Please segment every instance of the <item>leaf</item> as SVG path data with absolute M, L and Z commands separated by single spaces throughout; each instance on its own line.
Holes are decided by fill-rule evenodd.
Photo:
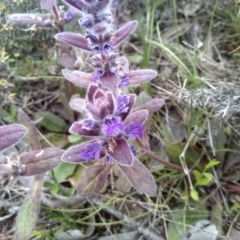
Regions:
M 116 139 L 115 142 L 116 145 L 115 146 L 113 150 L 114 151 L 109 150 L 108 153 L 119 165 L 126 166 L 132 166 L 133 164 L 134 159 L 130 148 L 127 142 L 123 139 Z
M 196 179 L 196 181 L 199 181 L 201 178 L 202 174 L 197 170 L 193 170 L 194 175 Z
M 10 125 L 0 126 L 0 151 L 1 151 L 10 147 L 17 143 L 19 141 L 27 134 L 28 130 L 25 126 L 18 124 L 12 124 Z
M 190 195 L 193 200 L 198 201 L 199 201 L 199 197 L 198 193 L 195 189 L 191 189 L 190 191 Z
M 61 161 L 61 157 L 64 152 L 64 150 L 56 148 L 44 148 L 46 149 L 32 151 L 24 154 L 20 157 L 20 161 L 23 165 L 24 164 L 22 169 L 20 175 L 25 176 L 35 175 L 41 173 L 51 170 Z
M 208 212 L 205 208 L 205 206 L 199 205 L 198 204 L 191 209 L 186 209 L 185 206 L 180 206 L 176 208 L 172 212 L 172 218 L 170 222 L 169 220 L 168 230 L 167 228 L 168 235 L 168 239 L 171 240 L 179 240 L 180 237 L 187 231 L 188 227 L 189 226 L 196 222 L 196 221 L 204 219 L 208 219 Z
M 218 165 L 219 163 L 220 165 L 220 161 L 219 161 L 215 159 L 211 160 L 205 167 L 205 171 L 213 167 L 214 166 Z
M 200 163 L 196 165 L 197 160 L 200 158 L 201 154 L 201 150 L 197 147 L 193 145 L 190 145 L 187 150 L 185 154 L 185 158 L 188 168 L 192 168 L 194 166 L 201 171 L 202 170 L 204 169 L 203 165 Z M 181 165 L 179 157 L 182 152 L 183 152 L 185 145 L 185 143 L 180 143 L 180 142 L 178 143 L 174 143 L 166 144 L 164 145 L 164 149 L 167 155 L 171 161 L 175 163 Z
M 30 146 L 32 150 L 37 150 L 41 149 L 41 145 L 39 140 L 38 137 L 38 131 L 35 125 L 31 119 L 21 110 L 18 110 L 18 122 L 22 124 L 27 127 L 28 131 L 28 133 L 25 138 L 27 142 Z
M 37 219 L 39 214 L 41 198 L 41 194 L 43 183 L 43 178 L 41 174 L 40 176 L 36 176 L 33 181 L 32 185 L 25 199 L 24 200 L 22 205 L 18 213 L 16 221 L 16 230 L 14 238 L 14 240 L 23 240 L 30 239 L 31 234 L 35 227 Z
M 59 165 L 55 167 L 53 171 L 54 172 L 54 176 L 57 182 L 60 182 L 67 179 L 68 177 L 72 175 L 76 167 L 76 165 L 74 164 L 70 164 L 65 162 L 61 162 L 58 164 Z
M 108 164 L 97 164 L 99 165 L 94 165 L 90 166 L 84 171 L 79 180 L 79 185 L 78 183 L 77 190 L 78 194 L 83 195 L 91 195 L 95 193 L 100 191 L 103 187 L 106 181 L 111 168 L 112 167 Z
M 41 119 L 40 124 L 50 131 L 55 132 L 59 132 L 61 133 L 65 131 L 67 127 L 65 121 L 63 119 L 56 115 L 50 112 L 46 111 L 41 111 L 43 112 L 38 112 L 35 116 L 36 120 L 37 120 Z
M 120 168 L 134 188 L 136 188 L 139 192 L 144 193 L 150 196 L 155 196 L 156 194 L 156 187 L 154 179 L 151 173 L 139 160 L 135 159 L 133 163 L 133 166 L 130 167 L 124 166 L 119 165 Z
M 212 181 L 207 178 L 203 177 L 204 178 L 199 179 L 196 184 L 198 186 L 205 186 L 210 182 Z
M 45 135 L 44 136 L 52 145 L 59 148 L 63 148 L 67 146 L 70 142 L 69 141 L 68 135 L 56 133 L 51 133 L 53 132 L 49 133 L 48 133 Z M 49 145 L 44 139 L 41 142 L 42 144 L 43 149 L 44 147 L 48 147 Z

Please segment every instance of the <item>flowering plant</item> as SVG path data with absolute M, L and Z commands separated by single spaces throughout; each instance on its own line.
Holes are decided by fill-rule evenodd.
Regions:
M 118 4 L 110 0 L 65 0 L 66 4 L 70 6 L 70 12 L 63 12 L 63 8 L 57 8 L 54 0 L 49 1 L 41 0 L 41 7 L 48 10 L 51 14 L 11 14 L 8 19 L 16 24 L 27 24 L 43 27 L 57 27 L 59 31 L 55 37 L 58 41 L 62 42 L 61 49 L 67 49 L 65 44 L 85 50 L 90 54 L 91 64 L 94 69 L 93 73 L 88 73 L 81 71 L 65 68 L 62 72 L 65 78 L 76 85 L 87 89 L 86 98 L 71 98 L 70 107 L 74 110 L 80 112 L 84 118 L 72 123 L 69 132 L 87 138 L 87 142 L 71 147 L 63 153 L 61 149 L 40 150 L 37 134 L 31 122 L 24 114 L 20 112 L 20 118 L 25 119 L 21 122 L 27 123 L 28 129 L 33 135 L 36 143 L 32 153 L 21 157 L 23 163 L 28 166 L 34 161 L 34 167 L 24 168 L 24 175 L 38 174 L 45 172 L 56 166 L 59 161 L 59 154 L 61 154 L 61 161 L 75 163 L 92 163 L 81 175 L 77 189 L 80 195 L 89 195 L 98 192 L 102 189 L 108 177 L 109 172 L 115 167 L 119 167 L 128 180 L 130 184 L 140 192 L 152 196 L 156 196 L 156 187 L 152 173 L 139 161 L 135 143 L 149 144 L 143 143 L 147 133 L 144 129 L 144 124 L 150 120 L 153 113 L 161 108 L 164 104 L 164 100 L 156 98 L 140 106 L 135 106 L 137 95 L 127 93 L 128 86 L 147 82 L 157 76 L 157 72 L 149 69 L 137 70 L 130 70 L 127 58 L 119 54 L 118 47 L 131 33 L 137 25 L 138 21 L 131 21 L 116 30 L 114 24 L 114 12 L 112 8 Z M 31 200 L 32 195 L 27 198 L 19 214 L 16 239 L 26 239 L 31 231 L 31 225 L 23 234 L 20 219 L 28 219 L 27 209 L 32 209 Z M 64 32 L 64 25 L 80 15 L 82 16 L 78 22 L 86 31 L 86 35 L 70 32 Z M 36 195 L 38 195 L 42 185 L 43 177 L 36 178 L 35 186 L 40 182 Z M 66 68 L 74 66 L 67 59 L 67 64 L 63 64 Z M 23 137 L 25 133 L 23 128 L 19 128 L 22 132 L 17 139 Z M 38 157 L 44 155 L 44 161 L 39 161 Z M 64 59 L 59 55 L 60 62 L 64 63 Z

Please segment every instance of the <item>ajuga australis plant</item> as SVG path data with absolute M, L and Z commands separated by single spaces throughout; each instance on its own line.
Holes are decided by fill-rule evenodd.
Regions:
M 63 75 L 70 81 L 79 86 L 87 88 L 86 99 L 73 99 L 70 103 L 73 109 L 81 112 L 84 118 L 72 124 L 69 131 L 89 139 L 88 141 L 79 145 L 72 147 L 65 152 L 62 157 L 62 161 L 76 163 L 90 162 L 101 159 L 100 163 L 89 166 L 82 175 L 79 180 L 78 189 L 78 193 L 87 195 L 101 190 L 107 178 L 109 172 L 114 165 L 118 165 L 129 181 L 139 192 L 145 193 L 151 196 L 155 196 L 156 192 L 156 188 L 153 177 L 148 169 L 137 159 L 134 140 L 143 138 L 143 125 L 148 116 L 149 111 L 145 109 L 140 109 L 134 112 L 133 108 L 136 98 L 136 94 L 125 94 L 124 92 L 129 85 L 149 81 L 158 74 L 152 70 L 142 70 L 130 71 L 127 58 L 118 54 L 117 47 L 123 40 L 127 38 L 137 25 L 137 21 L 131 21 L 119 29 L 115 29 L 113 22 L 114 18 L 111 8 L 112 4 L 111 0 L 99 1 L 80 1 L 66 0 L 65 2 L 71 6 L 76 8 L 82 16 L 78 22 L 87 31 L 85 36 L 77 33 L 67 32 L 58 33 L 55 38 L 74 47 L 80 48 L 88 51 L 91 55 L 91 64 L 95 70 L 92 74 L 79 71 L 71 71 L 67 69 L 63 69 Z M 158 103 L 151 111 L 155 111 L 163 106 L 164 101 L 160 98 Z
M 58 164 L 60 157 L 62 161 L 78 164 L 86 163 L 89 165 L 81 175 L 77 188 L 78 193 L 82 195 L 88 195 L 101 191 L 108 177 L 109 173 L 113 167 L 118 167 L 127 178 L 130 184 L 140 192 L 152 196 L 156 196 L 156 186 L 153 176 L 146 166 L 139 160 L 136 145 L 139 141 L 142 145 L 148 133 L 144 129 L 144 124 L 149 121 L 153 113 L 161 108 L 164 104 L 164 100 L 155 98 L 141 106 L 135 106 L 137 95 L 127 93 L 127 88 L 131 85 L 147 82 L 157 76 L 157 72 L 149 69 L 139 70 L 130 70 L 128 59 L 118 53 L 118 47 L 131 33 L 137 25 L 138 21 L 131 21 L 117 29 L 114 24 L 115 12 L 114 8 L 123 1 L 103 0 L 67 0 L 63 1 L 71 8 L 70 12 L 64 12 L 62 7 L 58 8 L 54 0 L 41 0 L 41 7 L 51 12 L 44 14 L 13 14 L 8 17 L 9 21 L 18 24 L 34 25 L 41 27 L 58 27 L 58 32 L 55 37 L 61 44 L 63 50 L 67 45 L 88 51 L 94 71 L 89 73 L 67 69 L 74 64 L 64 64 L 65 68 L 62 72 L 65 78 L 76 85 L 87 89 L 85 98 L 72 98 L 69 105 L 72 109 L 81 113 L 82 118 L 71 125 L 69 132 L 87 138 L 88 140 L 65 151 L 56 148 L 42 149 L 40 145 L 35 127 L 29 118 L 20 111 L 20 122 L 28 128 L 28 139 L 33 138 L 32 152 L 19 158 L 25 166 L 21 168 L 25 175 L 41 174 L 36 176 L 33 185 L 18 215 L 15 239 L 28 239 L 36 221 L 40 202 L 40 194 L 43 181 L 43 173 L 51 169 Z M 85 30 L 85 35 L 64 31 L 64 25 L 77 17 L 81 16 L 78 22 Z M 10 139 L 6 144 L 0 147 L 4 148 L 13 144 L 25 135 L 27 131 L 25 127 L 20 125 L 13 125 L 17 129 L 15 137 Z M 22 223 L 30 221 L 31 217 L 33 223 L 29 227 Z M 26 167 L 33 163 L 34 168 Z M 0 130 L 6 131 L 5 125 Z M 61 62 L 65 61 L 60 54 Z

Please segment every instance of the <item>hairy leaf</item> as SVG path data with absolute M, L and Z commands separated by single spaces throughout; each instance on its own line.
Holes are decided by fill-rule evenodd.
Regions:
M 83 195 L 91 195 L 95 193 L 100 191 L 103 187 L 107 179 L 111 166 L 108 164 L 97 164 L 99 165 L 94 165 L 90 166 L 84 171 L 79 180 L 79 183 L 77 187 L 78 194 Z
M 1 151 L 10 147 L 17 143 L 20 140 L 27 134 L 28 130 L 25 126 L 18 124 L 12 124 L 10 125 L 0 126 L 0 151 Z
M 133 186 L 135 188 L 139 191 L 139 192 L 144 193 L 150 196 L 155 196 L 156 194 L 156 187 L 154 179 L 151 173 L 141 162 L 136 159 L 135 159 L 132 167 L 128 167 L 119 165 L 119 166 L 124 174 L 125 174 L 129 181 Z
M 64 150 L 56 148 L 45 148 L 45 149 L 33 151 L 22 155 L 20 158 L 20 162 L 24 165 L 20 175 L 25 176 L 35 175 L 41 173 L 43 173 L 52 169 L 61 161 L 61 157 L 64 152 Z

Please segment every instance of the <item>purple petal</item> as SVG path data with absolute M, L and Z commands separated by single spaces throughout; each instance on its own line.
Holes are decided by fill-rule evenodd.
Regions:
M 92 74 L 79 71 L 72 71 L 68 69 L 63 69 L 62 72 L 63 76 L 68 80 L 73 83 L 81 87 L 87 87 L 93 82 L 92 78 Z
M 85 99 L 79 98 L 74 98 L 70 100 L 69 104 L 72 110 L 73 109 L 75 111 L 80 112 L 78 113 L 83 113 L 83 112 L 85 105 Z
M 68 10 L 65 14 L 64 19 L 65 19 L 65 23 L 67 23 L 71 22 L 74 18 L 74 13 L 72 11 Z
M 0 126 L 0 151 L 1 151 L 10 147 L 17 143 L 19 141 L 27 134 L 28 130 L 25 126 L 18 124 L 12 124 L 10 125 Z
M 137 25 L 139 23 L 136 21 L 133 21 L 129 22 L 114 33 L 113 36 L 112 45 L 115 46 L 121 42 L 127 37 L 128 37 Z
M 97 164 L 99 165 L 94 165 L 90 166 L 81 174 L 77 188 L 77 191 L 79 195 L 91 195 L 95 193 L 100 191 L 103 187 L 107 179 L 112 166 L 108 164 Z
M 129 167 L 133 165 L 133 161 L 134 161 L 132 153 L 130 148 L 127 142 L 123 139 L 117 139 L 112 143 L 115 145 L 113 150 L 109 148 L 108 150 L 108 154 L 120 165 L 124 166 L 128 166 Z
M 136 145 L 130 144 L 129 145 L 133 155 L 136 156 L 137 154 L 137 152 L 135 146 Z
M 88 142 L 83 143 L 79 145 L 69 148 L 62 156 L 62 161 L 74 163 L 81 163 L 86 162 L 86 159 L 81 157 L 80 154 L 82 152 L 86 151 L 86 146 L 97 142 L 88 141 Z M 104 156 L 105 155 L 101 153 L 99 158 Z
M 129 78 L 129 85 L 138 84 L 145 82 L 151 81 L 151 80 L 157 76 L 157 72 L 153 70 L 147 69 L 145 70 L 139 70 L 129 71 L 127 74 L 127 75 Z
M 143 124 L 146 120 L 148 115 L 148 110 L 139 110 L 137 111 L 132 112 L 129 116 L 128 114 L 127 118 L 124 121 L 124 125 L 126 126 L 130 123 L 132 122 L 139 123 Z
M 120 112 L 118 111 L 116 114 L 122 117 L 121 118 L 123 121 L 129 114 L 136 100 L 136 95 L 134 94 L 127 94 L 129 95 L 125 95 L 129 97 L 129 102 L 127 106 L 125 107 L 127 107 L 126 112 L 122 112 L 124 111 Z M 120 106 L 119 104 L 119 109 L 122 109 L 124 106 L 124 104 Z
M 85 146 L 85 150 L 84 150 L 80 152 L 80 156 L 83 160 L 84 159 L 88 162 L 94 160 L 96 160 L 100 158 L 100 154 L 102 146 L 98 143 L 94 142 L 96 143 L 92 143 Z
M 124 88 L 128 86 L 129 84 L 129 80 L 131 79 L 127 76 L 123 76 L 125 77 L 122 77 L 120 82 L 119 85 L 120 88 Z
M 55 39 L 59 41 L 63 42 L 75 47 L 83 49 L 88 51 L 92 51 L 92 50 L 89 46 L 88 40 L 80 34 L 69 32 L 63 32 L 55 35 Z
M 142 124 L 140 123 L 130 122 L 124 129 L 126 135 L 131 138 L 134 139 L 136 139 L 136 137 L 142 138 L 143 137 L 143 133 Z
M 74 122 L 71 126 L 69 130 L 70 133 L 78 134 L 78 135 L 86 137 L 93 137 L 98 136 L 100 135 L 100 131 L 99 127 L 94 125 L 93 120 L 92 123 L 92 127 L 91 129 L 90 125 L 85 122 L 84 124 L 84 120 L 80 122 Z M 92 120 L 87 119 L 90 121 Z
M 132 167 L 128 167 L 119 165 L 122 171 L 128 179 L 131 184 L 132 184 L 134 188 L 136 188 L 139 192 L 144 193 L 152 197 L 156 195 L 156 187 L 154 179 L 150 171 L 140 162 L 136 159 L 135 159 Z
M 116 136 L 121 133 L 123 132 L 124 126 L 121 122 L 121 119 L 119 117 L 115 117 L 109 116 L 110 117 L 106 117 L 104 120 L 102 129 L 107 136 L 111 137 Z
M 50 11 L 54 5 L 55 4 L 55 0 L 40 0 L 40 4 L 42 9 L 45 9 Z
M 119 115 L 119 114 L 128 112 L 129 108 L 130 100 L 130 96 L 128 95 L 120 95 L 118 96 L 117 97 L 117 107 L 116 114 Z
M 43 14 L 35 13 L 37 14 L 32 13 L 28 13 L 24 14 L 24 13 L 22 14 L 12 14 L 7 17 L 10 22 L 20 25 L 35 25 L 41 27 L 52 27 L 52 21 L 50 17 L 50 14 Z

